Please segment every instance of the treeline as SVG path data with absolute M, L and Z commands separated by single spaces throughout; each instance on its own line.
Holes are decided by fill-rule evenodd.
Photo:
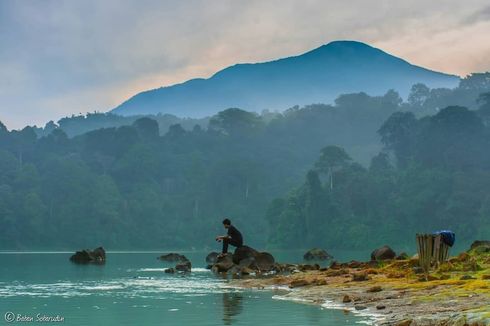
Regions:
M 2 249 L 69 249 L 102 245 L 115 249 L 126 249 L 214 247 L 214 235 L 222 232 L 221 219 L 227 215 L 243 232 L 247 243 L 253 246 L 293 246 L 314 244 L 346 248 L 360 246 L 358 234 L 383 221 L 389 221 L 393 231 L 407 216 L 414 217 L 410 210 L 401 215 L 385 210 L 392 198 L 379 195 L 379 204 L 359 204 L 346 195 L 340 195 L 343 186 L 346 192 L 358 192 L 361 201 L 364 189 L 342 180 L 354 180 L 351 174 L 364 181 L 373 172 L 364 168 L 383 147 L 376 132 L 384 124 L 400 118 L 404 124 L 393 129 L 408 134 L 407 138 L 395 137 L 398 142 L 388 142 L 389 132 L 383 138 L 383 145 L 397 157 L 397 165 L 386 165 L 386 173 L 394 173 L 387 179 L 399 182 L 404 174 L 423 168 L 411 162 L 423 162 L 424 170 L 453 177 L 453 166 L 438 166 L 439 158 L 420 156 L 434 152 L 420 145 L 418 134 L 431 118 L 416 118 L 395 91 L 390 91 L 382 96 L 369 96 L 364 93 L 341 95 L 332 106 L 321 104 L 292 108 L 282 113 L 264 112 L 260 115 L 237 109 L 227 109 L 210 118 L 208 123 L 183 126 L 180 122 L 161 129 L 161 122 L 149 117 L 139 117 L 130 123 L 100 128 L 77 135 L 88 118 L 70 118 L 60 125 L 52 124 L 51 130 L 43 129 L 44 136 L 39 137 L 40 130 L 32 127 L 10 131 L 0 123 L 0 245 Z M 274 198 L 283 197 L 304 180 L 304 176 L 318 158 L 318 152 L 327 145 L 342 147 L 354 160 L 363 163 L 333 168 L 333 177 L 330 196 L 338 196 L 342 205 L 330 199 L 324 201 L 340 210 L 337 215 L 310 213 L 322 220 L 317 227 L 326 233 L 300 233 L 305 237 L 292 243 L 283 217 L 279 218 L 270 212 L 274 206 L 279 211 L 286 211 Z M 488 97 L 478 85 L 473 101 L 478 109 L 477 121 L 485 119 L 488 108 Z M 328 231 L 347 226 L 359 226 L 357 233 L 347 232 L 343 239 L 330 237 Z M 324 197 L 327 193 L 325 167 L 317 171 Z M 66 121 L 79 122 L 70 134 L 65 131 Z M 422 184 L 413 184 L 406 191 L 426 191 Z M 375 188 L 371 195 L 386 194 L 388 190 Z M 476 143 L 463 149 L 479 150 L 483 144 Z M 447 152 L 461 160 L 465 152 Z M 370 206 L 369 216 L 358 207 Z M 395 193 L 404 188 L 395 182 Z M 94 122 L 108 115 L 94 115 Z M 486 171 L 480 165 L 470 171 Z M 418 180 L 407 175 L 407 182 Z M 472 230 L 465 218 L 462 223 Z M 432 221 L 437 215 L 426 215 Z M 487 129 L 484 125 L 482 133 L 486 135 Z M 473 162 L 474 157 L 468 157 L 468 162 Z M 485 88 L 490 91 L 490 81 Z
M 431 233 L 437 230 L 450 229 L 456 233 L 459 242 L 466 243 L 475 239 L 490 239 L 490 150 L 490 126 L 478 115 L 490 109 L 490 92 L 481 97 L 487 99 L 476 112 L 463 107 L 451 106 L 439 111 L 436 115 L 416 119 L 412 112 L 397 112 L 391 115 L 378 131 L 384 146 L 384 150 L 374 157 L 367 168 L 355 163 L 341 147 L 329 146 L 322 149 L 319 157 L 307 174 L 303 185 L 286 196 L 272 201 L 267 212 L 267 218 L 272 227 L 269 238 L 271 244 L 278 247 L 308 247 L 315 246 L 349 248 L 361 248 L 379 246 L 387 243 L 398 246 L 413 246 L 415 233 Z
M 64 117 L 56 122 L 50 121 L 43 127 L 32 127 L 38 137 L 43 137 L 48 135 L 55 129 L 61 129 L 70 137 L 77 136 L 93 130 L 104 128 L 118 127 L 130 125 L 140 118 L 145 117 L 151 118 L 158 123 L 160 132 L 164 134 L 168 131 L 169 127 L 175 124 L 180 124 L 185 130 L 191 130 L 195 125 L 199 125 L 203 127 L 207 126 L 209 118 L 201 118 L 197 119 L 189 118 L 180 118 L 170 114 L 142 115 L 126 116 L 122 116 L 111 113 L 106 113 L 95 112 L 85 114 L 73 115 L 69 117 Z

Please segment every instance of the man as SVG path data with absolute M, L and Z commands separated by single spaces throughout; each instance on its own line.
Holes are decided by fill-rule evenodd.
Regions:
M 227 218 L 225 218 L 222 223 L 223 223 L 224 227 L 228 230 L 226 236 L 218 236 L 216 237 L 216 241 L 221 242 L 222 240 L 223 244 L 222 253 L 218 256 L 221 257 L 225 256 L 228 250 L 228 245 L 230 244 L 233 246 L 237 247 L 237 248 L 242 246 L 243 244 L 243 239 L 241 234 L 232 224 L 231 226 L 231 221 Z

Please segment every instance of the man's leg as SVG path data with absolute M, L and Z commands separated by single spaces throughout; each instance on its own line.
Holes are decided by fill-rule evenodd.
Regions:
M 226 254 L 228 250 L 229 239 L 225 238 L 222 242 L 223 242 L 222 254 Z
M 228 249 L 228 245 L 230 244 L 235 247 L 239 247 L 243 244 L 233 239 L 231 239 L 225 238 L 227 239 L 223 239 L 223 246 L 222 253 L 225 254 L 227 253 Z

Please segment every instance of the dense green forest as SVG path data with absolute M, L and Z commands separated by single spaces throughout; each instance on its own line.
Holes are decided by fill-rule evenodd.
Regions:
M 490 230 L 484 219 L 490 215 L 490 157 L 487 150 L 490 139 L 488 123 L 490 115 L 490 79 L 488 74 L 476 74 L 463 80 L 457 89 L 445 91 L 428 89 L 416 84 L 406 103 L 393 90 L 380 97 L 362 93 L 342 95 L 331 105 L 318 104 L 288 109 L 282 113 L 265 112 L 257 114 L 237 109 L 227 109 L 208 119 L 183 127 L 182 121 L 162 128 L 162 122 L 154 117 L 122 118 L 114 115 L 94 114 L 89 125 L 86 117 L 75 117 L 41 128 L 28 127 L 10 131 L 0 123 L 0 246 L 4 249 L 69 249 L 102 245 L 112 249 L 179 248 L 210 248 L 215 246 L 214 235 L 222 232 L 221 219 L 228 216 L 245 235 L 245 241 L 252 246 L 289 247 L 322 246 L 332 248 L 356 248 L 393 242 L 404 243 L 411 241 L 415 232 L 446 228 L 453 228 L 461 239 L 490 236 Z M 104 123 L 105 128 L 92 128 Z

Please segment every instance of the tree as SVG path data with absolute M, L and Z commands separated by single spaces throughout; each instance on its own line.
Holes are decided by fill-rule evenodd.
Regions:
M 407 164 L 412 154 L 412 148 L 416 129 L 417 121 L 413 113 L 409 112 L 395 112 L 387 119 L 379 129 L 378 133 L 381 137 L 381 141 L 387 150 L 393 151 L 397 159 L 397 162 L 400 167 L 405 167 Z
M 478 115 L 481 117 L 483 122 L 487 125 L 490 123 L 490 92 L 486 92 L 479 95 L 477 102 L 479 105 L 479 107 L 477 111 Z
M 159 135 L 159 127 L 157 122 L 153 119 L 147 117 L 143 117 L 136 120 L 132 125 L 136 130 L 141 138 L 141 139 L 151 141 L 156 139 Z
M 316 163 L 315 166 L 320 172 L 328 175 L 330 182 L 330 190 L 333 190 L 334 186 L 333 176 L 335 169 L 340 168 L 346 166 L 351 159 L 349 155 L 341 147 L 331 145 L 331 146 L 324 147 L 321 151 L 320 157 Z
M 215 132 L 227 135 L 238 136 L 250 135 L 261 130 L 263 126 L 263 123 L 259 116 L 255 113 L 249 112 L 236 108 L 232 108 L 219 112 L 216 116 L 212 117 L 209 123 L 208 129 Z

